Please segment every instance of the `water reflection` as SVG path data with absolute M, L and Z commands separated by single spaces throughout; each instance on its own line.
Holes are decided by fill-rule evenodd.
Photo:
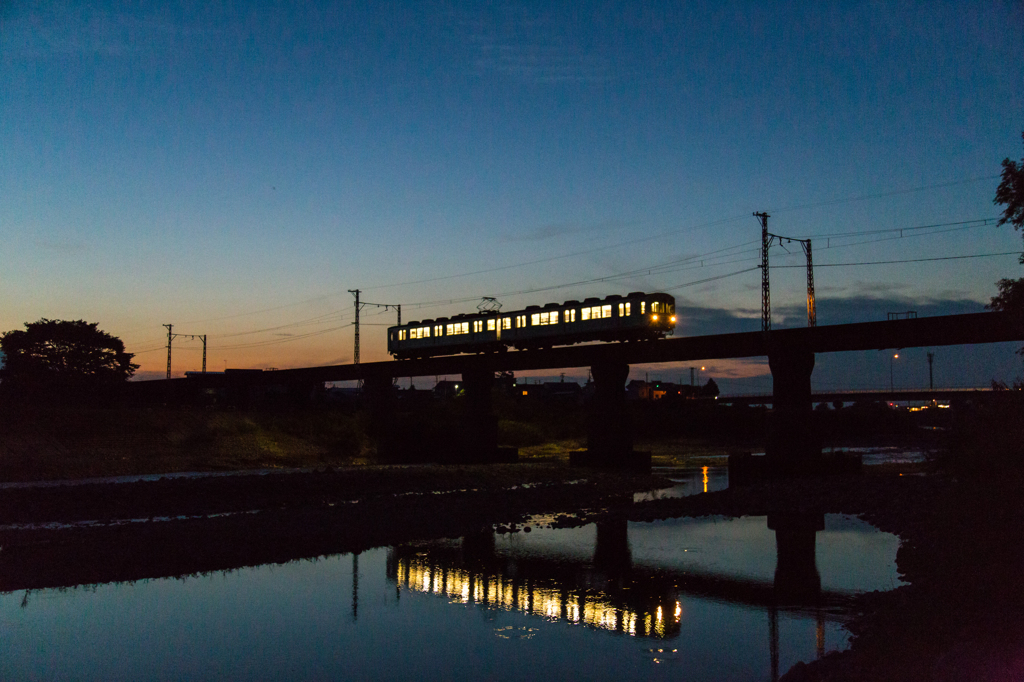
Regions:
M 634 494 L 634 502 L 645 502 L 659 499 L 683 497 L 704 492 L 717 492 L 728 488 L 728 467 L 724 465 L 718 466 L 685 467 L 654 467 L 653 473 L 663 476 L 674 482 L 673 486 L 661 489 Z
M 667 638 L 678 635 L 682 606 L 672 585 L 665 583 L 636 583 L 627 579 L 630 568 L 626 521 L 598 525 L 593 565 L 587 566 L 532 560 L 509 560 L 494 552 L 494 545 L 472 537 L 463 539 L 461 547 L 440 544 L 391 548 L 388 555 L 388 578 L 404 589 L 443 596 L 460 603 L 519 612 L 543 618 L 641 637 Z
M 490 530 L 462 539 L 459 543 L 439 542 L 390 548 L 388 555 L 388 578 L 401 590 L 438 595 L 458 603 L 492 609 L 501 609 L 641 637 L 668 638 L 677 637 L 687 598 L 701 598 L 767 610 L 773 624 L 779 611 L 811 615 L 817 621 L 818 649 L 823 649 L 823 621 L 840 620 L 851 593 L 845 590 L 823 589 L 816 559 L 816 534 L 825 528 L 824 515 L 777 515 L 750 520 L 775 536 L 775 569 L 771 581 L 756 575 L 744 575 L 743 561 L 724 570 L 709 570 L 687 559 L 650 562 L 651 524 L 630 524 L 623 520 L 600 523 L 592 528 L 593 548 L 589 556 L 578 549 L 555 553 L 543 552 L 544 536 L 567 532 L 542 530 L 502 539 L 499 546 Z M 722 535 L 748 532 L 749 524 L 723 521 L 715 524 Z M 643 560 L 635 561 L 629 535 L 634 526 L 640 526 Z M 690 551 L 680 526 L 664 525 L 664 529 L 681 545 L 680 556 Z M 699 531 L 710 523 L 692 524 Z M 894 558 L 895 545 L 889 545 Z
M 842 582 L 858 561 L 883 567 L 874 573 L 863 568 L 855 589 L 885 588 L 897 546 L 861 521 L 827 515 L 823 524 L 762 517 L 734 519 L 673 519 L 652 523 L 614 521 L 577 528 L 495 535 L 489 527 L 461 538 L 220 572 L 202 576 L 99 585 L 66 591 L 50 589 L 0 594 L 0 678 L 7 679 L 227 679 L 396 679 L 534 679 L 538 678 L 743 680 L 768 679 L 796 663 L 845 646 L 843 607 L 854 583 Z

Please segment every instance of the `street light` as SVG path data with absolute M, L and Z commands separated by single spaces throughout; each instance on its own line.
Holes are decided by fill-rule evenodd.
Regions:
M 893 368 L 893 360 L 899 358 L 898 352 L 890 358 L 890 392 L 894 393 Z

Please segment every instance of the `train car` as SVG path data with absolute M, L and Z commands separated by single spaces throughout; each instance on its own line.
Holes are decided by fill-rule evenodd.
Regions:
M 512 348 L 524 350 L 595 341 L 624 341 L 657 339 L 673 333 L 676 322 L 674 298 L 670 294 L 634 292 L 624 296 L 614 295 L 601 299 L 595 298 L 536 306 L 513 312 L 488 311 L 413 322 L 388 328 L 388 351 L 398 359 L 406 359 L 463 353 L 499 352 Z

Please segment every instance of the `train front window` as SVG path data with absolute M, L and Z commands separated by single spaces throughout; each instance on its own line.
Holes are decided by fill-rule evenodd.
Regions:
M 506 318 L 502 318 L 502 329 L 505 330 L 511 329 L 511 318 L 507 317 Z
M 490 331 L 496 331 L 496 324 L 497 320 L 495 319 L 488 319 L 487 322 L 487 330 Z

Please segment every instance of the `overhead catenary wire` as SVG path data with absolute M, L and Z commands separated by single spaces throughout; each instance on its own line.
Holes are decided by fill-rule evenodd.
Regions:
M 609 275 L 544 286 L 501 292 L 496 296 L 513 297 L 643 276 L 652 276 L 695 269 L 716 267 L 746 261 L 738 256 L 757 253 L 756 249 L 739 250 L 755 241 L 751 241 Z M 982 218 L 972 220 L 904 227 L 812 234 L 813 238 L 827 240 L 818 250 L 841 248 L 911 237 L 923 237 L 970 229 L 994 224 L 996 218 Z M 313 317 L 254 330 L 211 335 L 211 338 L 231 338 L 272 332 L 346 320 L 352 314 L 342 310 L 333 310 Z M 218 347 L 223 350 L 251 348 L 289 342 L 347 328 L 351 323 L 279 339 L 271 339 Z M 479 295 L 457 298 L 439 299 L 402 304 L 412 308 L 423 309 L 479 300 Z M 985 257 L 989 254 L 977 255 L 855 263 L 847 265 L 865 265 Z M 894 236 L 843 244 L 831 244 L 829 240 L 868 235 L 887 235 Z M 670 290 L 734 276 L 750 270 L 739 271 L 664 288 Z M 505 266 L 463 274 L 480 274 L 554 260 L 564 256 L 558 256 L 511 266 Z M 620 246 L 647 241 L 666 235 L 661 235 L 566 255 L 582 255 Z M 331 295 L 322 295 L 294 304 L 287 304 L 255 312 L 268 312 L 327 298 Z M 145 349 L 136 354 L 143 354 L 160 350 L 163 346 Z M 256 313 L 252 312 L 214 318 L 227 319 Z M 817 267 L 840 267 L 848 264 L 827 264 L 819 263 Z M 723 224 L 734 219 L 722 219 L 705 225 Z M 430 280 L 451 279 L 454 275 Z M 944 183 L 941 187 L 960 183 Z M 804 267 L 779 265 L 774 267 Z M 984 178 L 961 181 L 969 182 Z M 1008 254 L 990 254 L 995 256 Z

